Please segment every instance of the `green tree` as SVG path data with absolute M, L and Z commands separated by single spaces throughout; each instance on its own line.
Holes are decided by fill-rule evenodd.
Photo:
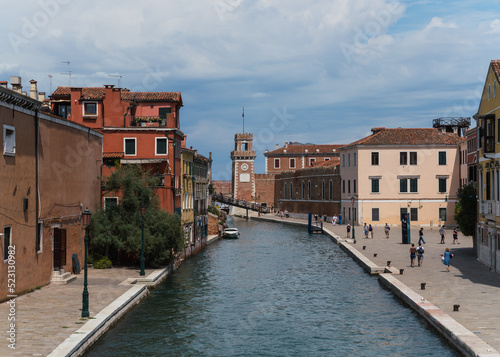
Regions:
M 455 215 L 454 217 L 462 233 L 467 236 L 473 236 L 475 232 L 475 229 L 477 221 L 477 189 L 475 183 L 470 183 L 460 188 L 457 193 L 458 201 L 455 207 Z
M 93 215 L 92 224 L 92 238 L 90 244 L 90 248 L 93 254 L 106 256 L 115 262 L 121 257 L 132 263 L 139 263 L 141 251 L 142 216 L 140 210 L 141 203 L 147 206 L 144 218 L 144 252 L 146 264 L 150 266 L 158 266 L 166 263 L 173 253 L 183 249 L 184 241 L 181 226 L 180 217 L 170 214 L 159 207 L 159 201 L 153 190 L 159 183 L 158 178 L 144 171 L 140 165 L 127 165 L 119 168 L 106 178 L 103 191 L 107 194 L 113 194 L 121 198 L 117 206 L 108 207 L 104 210 L 100 209 Z

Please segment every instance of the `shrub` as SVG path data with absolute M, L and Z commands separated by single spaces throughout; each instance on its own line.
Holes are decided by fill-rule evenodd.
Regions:
M 112 263 L 110 259 L 106 257 L 104 257 L 100 259 L 93 263 L 93 267 L 96 269 L 107 269 L 112 267 Z

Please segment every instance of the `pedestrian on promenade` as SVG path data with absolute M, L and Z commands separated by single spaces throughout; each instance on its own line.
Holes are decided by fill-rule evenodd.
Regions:
M 351 228 L 350 224 L 348 223 L 346 227 L 347 234 L 347 238 L 350 238 L 350 234 Z
M 372 228 L 371 224 L 369 224 L 368 229 L 368 237 L 371 239 L 373 239 L 373 226 Z
M 384 227 L 384 231 L 387 239 L 389 238 L 390 228 L 388 224 L 386 223 Z
M 417 248 L 417 256 L 418 266 L 421 267 L 423 263 L 424 248 L 420 242 L 419 245 Z
M 445 226 L 443 224 L 442 226 L 439 230 L 441 236 L 441 240 L 440 244 L 445 244 L 445 229 L 444 231 Z
M 342 225 L 342 216 L 340 213 L 338 217 L 339 223 L 339 225 Z
M 461 244 L 458 241 L 458 230 L 456 226 L 453 231 L 453 244 L 458 243 L 456 244 Z
M 369 238 L 368 237 L 368 227 L 366 223 L 364 223 L 364 229 L 365 239 Z
M 332 217 L 332 224 L 335 226 L 337 222 L 337 217 L 335 213 Z
M 414 262 L 416 257 L 416 253 L 417 251 L 414 244 L 412 242 L 411 247 L 409 251 L 410 253 L 410 266 L 413 267 L 414 267 Z
M 423 228 L 420 228 L 419 233 L 419 239 L 418 244 L 420 245 L 422 241 L 424 245 L 426 243 L 424 239 L 423 238 Z
M 449 248 L 446 248 L 444 253 L 442 257 L 443 263 L 446 267 L 447 272 L 450 272 L 450 268 L 451 258 L 453 258 L 453 254 L 450 252 Z

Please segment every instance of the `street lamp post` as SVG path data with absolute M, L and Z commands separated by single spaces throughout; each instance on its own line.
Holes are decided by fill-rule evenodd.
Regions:
M 355 240 L 355 235 L 354 218 L 354 206 L 355 198 L 353 195 L 351 198 L 352 205 L 351 209 L 352 221 L 352 239 Z
M 141 203 L 140 209 L 142 217 L 142 234 L 141 253 L 141 259 L 140 266 L 141 270 L 140 272 L 140 276 L 145 276 L 145 269 L 144 250 L 144 218 L 146 207 L 146 205 L 142 204 Z
M 85 228 L 85 235 L 84 242 L 85 246 L 84 261 L 84 289 L 82 295 L 82 317 L 89 317 L 89 296 L 87 288 L 87 270 L 88 268 L 87 263 L 88 241 L 88 226 L 90 225 L 91 217 L 91 212 L 87 207 L 82 214 L 82 223 Z

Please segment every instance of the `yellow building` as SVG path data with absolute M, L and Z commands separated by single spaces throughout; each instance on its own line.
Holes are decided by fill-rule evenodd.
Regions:
M 478 207 L 479 213 L 477 231 L 477 239 L 476 246 L 478 259 L 495 271 L 500 272 L 500 266 L 496 264 L 500 259 L 500 139 L 500 95 L 499 90 L 500 60 L 492 60 L 489 67 L 479 106 L 478 112 L 474 117 L 477 121 L 477 125 L 479 129 L 478 136 Z
M 182 147 L 181 151 L 182 171 L 181 175 L 182 179 L 182 184 L 181 188 L 182 192 L 181 217 L 181 220 L 186 241 L 185 255 L 190 255 L 194 241 L 194 182 L 193 178 L 194 172 L 194 155 L 196 151 Z

